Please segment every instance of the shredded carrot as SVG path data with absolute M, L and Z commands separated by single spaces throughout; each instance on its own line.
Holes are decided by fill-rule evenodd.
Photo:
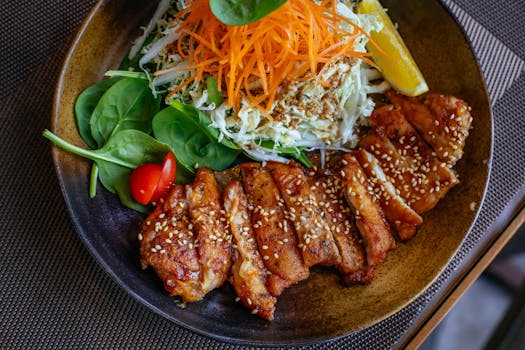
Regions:
M 298 81 L 315 78 L 319 84 L 326 85 L 320 77 L 324 67 L 342 57 L 362 60 L 372 64 L 369 53 L 355 52 L 353 48 L 356 40 L 362 33 L 371 39 L 363 29 L 337 13 L 336 4 L 338 0 L 325 0 L 320 3 L 308 0 L 290 0 L 278 9 L 265 17 L 251 24 L 240 26 L 228 26 L 219 21 L 212 13 L 209 6 L 209 0 L 194 0 L 186 10 L 180 12 L 175 20 L 179 22 L 179 37 L 172 47 L 175 52 L 190 63 L 184 67 L 178 67 L 156 72 L 156 75 L 171 71 L 192 70 L 192 75 L 168 95 L 172 96 L 194 80 L 198 80 L 209 74 L 214 75 L 217 79 L 219 90 L 225 92 L 228 105 L 238 111 L 243 97 L 247 99 L 250 107 L 258 107 L 266 117 L 271 119 L 269 113 L 279 88 L 285 80 Z M 341 29 L 341 22 L 349 23 L 351 30 Z

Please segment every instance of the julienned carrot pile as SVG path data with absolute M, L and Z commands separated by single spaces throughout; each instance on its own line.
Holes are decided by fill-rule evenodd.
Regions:
M 265 17 L 253 23 L 241 26 L 228 26 L 219 21 L 211 12 L 208 0 L 194 0 L 190 6 L 179 13 L 175 21 L 180 21 L 178 29 L 180 36 L 172 46 L 173 51 L 191 63 L 184 67 L 175 67 L 155 72 L 156 75 L 175 70 L 193 70 L 193 74 L 168 95 L 168 98 L 193 81 L 201 79 L 208 74 L 217 77 L 218 88 L 227 93 L 227 104 L 238 111 L 243 93 L 253 107 L 257 106 L 270 119 L 268 112 L 274 102 L 278 88 L 286 80 L 302 80 L 316 78 L 320 85 L 324 83 L 320 77 L 323 67 L 343 56 L 364 60 L 372 64 L 368 58 L 370 53 L 353 51 L 355 42 L 360 35 L 367 35 L 364 30 L 336 12 L 336 0 L 325 0 L 318 4 L 309 0 L 290 0 L 278 9 Z M 342 30 L 341 22 L 346 22 L 351 30 Z

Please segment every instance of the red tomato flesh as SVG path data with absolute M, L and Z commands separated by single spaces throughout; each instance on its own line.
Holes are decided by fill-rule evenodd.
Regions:
M 162 172 L 162 168 L 160 165 L 147 163 L 136 168 L 132 173 L 130 177 L 130 187 L 131 193 L 134 199 L 141 204 L 145 205 L 150 203 L 158 185 Z
M 164 158 L 162 165 L 146 163 L 136 168 L 131 174 L 129 184 L 132 197 L 139 203 L 145 205 L 157 201 L 167 193 L 175 181 L 176 173 L 176 161 L 172 152 L 168 152 Z
M 172 186 L 175 180 L 176 176 L 176 161 L 174 156 L 172 152 L 168 152 L 165 157 L 162 164 L 162 172 L 155 191 L 151 199 L 152 202 L 156 202 L 168 192 Z

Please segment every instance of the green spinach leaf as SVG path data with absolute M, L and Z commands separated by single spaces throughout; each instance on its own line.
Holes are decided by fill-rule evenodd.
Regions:
M 117 77 L 103 80 L 87 88 L 80 94 L 75 103 L 75 117 L 77 128 L 81 137 L 88 146 L 92 149 L 97 148 L 97 143 L 93 138 L 91 133 L 90 120 L 93 112 L 99 101 L 107 90 L 121 79 Z
M 156 163 L 160 164 L 167 152 L 172 151 L 168 145 L 157 140 L 145 133 L 137 130 L 127 130 L 119 131 L 110 138 L 105 146 L 96 150 L 89 150 L 81 148 L 71 144 L 55 135 L 46 129 L 42 135 L 65 150 L 85 158 L 92 159 L 99 169 L 99 177 L 103 186 L 111 192 L 117 194 L 123 204 L 135 210 L 142 212 L 147 212 L 147 207 L 142 206 L 133 200 L 130 193 L 129 184 L 129 177 L 133 169 L 144 163 Z
M 210 0 L 210 6 L 213 14 L 222 22 L 228 25 L 238 26 L 254 22 L 264 17 L 278 8 L 288 1 L 286 0 Z
M 176 100 L 170 102 L 171 106 L 182 113 L 198 121 L 201 126 L 202 131 L 215 140 L 218 140 L 220 136 L 220 132 L 218 129 L 211 127 L 212 122 L 210 117 L 198 109 L 192 106 L 188 105 Z M 220 143 L 225 146 L 234 150 L 240 150 L 239 146 L 236 145 L 233 141 L 226 137 L 222 137 Z
M 151 207 L 146 206 L 139 203 L 134 200 L 129 189 L 129 181 L 132 171 L 132 169 L 106 162 L 99 165 L 98 172 L 99 178 L 103 186 L 111 192 L 117 194 L 122 204 L 129 208 L 145 214 L 151 212 Z
M 199 113 L 192 107 L 180 104 L 180 109 L 172 107 L 168 107 L 159 112 L 153 119 L 153 131 L 154 135 L 158 140 L 167 144 L 175 151 L 178 161 L 185 165 L 190 169 L 194 165 L 209 167 L 215 170 L 224 170 L 231 164 L 240 153 L 240 149 L 232 149 L 218 142 L 216 137 L 209 132 L 211 128 L 200 119 L 205 117 L 204 113 Z
M 99 101 L 91 117 L 90 123 L 92 136 L 97 143 L 99 147 L 103 147 L 110 138 L 113 135 L 120 130 L 133 129 L 143 131 L 147 133 L 151 132 L 151 119 L 159 111 L 160 99 L 156 99 L 153 95 L 146 80 L 131 78 L 125 78 L 118 82 L 108 89 Z

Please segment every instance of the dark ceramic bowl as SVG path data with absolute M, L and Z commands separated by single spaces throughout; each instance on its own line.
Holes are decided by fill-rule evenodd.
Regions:
M 340 284 L 338 276 L 330 269 L 314 269 L 310 279 L 286 291 L 279 299 L 275 321 L 267 322 L 251 314 L 237 303 L 232 288 L 227 285 L 207 295 L 203 301 L 189 305 L 184 310 L 178 307 L 151 270 L 140 269 L 137 230 L 144 216 L 123 207 L 117 197 L 99 187 L 95 200 L 88 198 L 89 162 L 57 149 L 52 150 L 57 173 L 72 219 L 83 242 L 104 270 L 127 292 L 147 307 L 177 324 L 202 334 L 230 342 L 260 345 L 285 345 L 317 342 L 342 336 L 374 324 L 397 312 L 421 294 L 439 275 L 468 233 L 478 211 L 470 209 L 472 203 L 479 209 L 486 188 L 491 154 L 492 130 L 490 107 L 484 83 L 475 57 L 465 35 L 447 9 L 437 0 L 403 1 L 383 0 L 425 76 L 432 91 L 455 95 L 469 102 L 473 109 L 474 127 L 467 143 L 464 157 L 456 167 L 463 184 L 452 190 L 426 217 L 418 236 L 389 254 L 388 261 L 377 270 L 377 276 L 370 285 L 345 288 Z M 75 100 L 81 91 L 103 77 L 104 72 L 117 66 L 129 49 L 133 39 L 140 34 L 140 26 L 146 24 L 156 5 L 154 1 L 126 0 L 106 0 L 98 3 L 87 18 L 73 43 L 64 63 L 56 91 L 52 128 L 60 136 L 80 146 L 85 146 L 76 131 L 73 110 Z

